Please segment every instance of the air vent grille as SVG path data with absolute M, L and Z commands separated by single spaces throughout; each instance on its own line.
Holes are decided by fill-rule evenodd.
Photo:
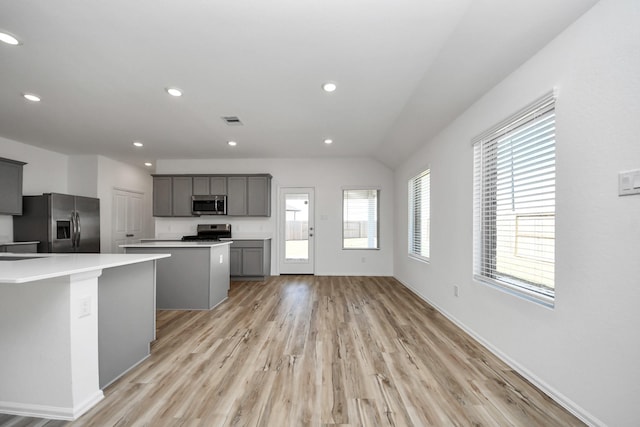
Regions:
M 242 126 L 243 124 L 240 119 L 236 116 L 223 116 L 222 118 L 224 122 L 228 125 L 233 126 Z

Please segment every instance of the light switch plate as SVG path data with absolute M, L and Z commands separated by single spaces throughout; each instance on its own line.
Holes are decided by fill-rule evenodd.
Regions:
M 640 194 L 640 170 L 634 170 L 630 171 L 619 172 L 619 196 L 631 195 L 636 194 Z

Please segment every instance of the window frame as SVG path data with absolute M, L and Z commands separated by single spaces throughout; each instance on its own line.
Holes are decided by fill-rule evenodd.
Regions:
M 420 172 L 413 176 L 407 181 L 408 185 L 408 225 L 407 229 L 408 243 L 408 254 L 409 258 L 428 263 L 430 262 L 431 254 L 431 229 L 430 225 L 431 221 L 431 167 L 426 165 Z M 427 189 L 428 199 L 426 204 L 427 220 L 428 218 L 426 243 L 427 255 L 416 252 L 415 241 L 421 237 L 416 236 L 416 226 L 415 222 L 416 216 L 416 201 L 414 197 L 416 193 L 416 180 L 420 179 L 425 177 L 428 177 L 428 191 Z M 421 210 L 425 210 L 425 203 L 422 203 Z
M 556 192 L 556 123 L 555 114 L 557 97 L 555 90 L 549 92 L 526 107 L 481 134 L 472 140 L 474 155 L 473 191 L 474 197 L 473 213 L 474 219 L 473 252 L 473 277 L 476 282 L 488 285 L 550 308 L 555 306 L 555 271 L 556 267 L 555 252 L 555 220 L 557 199 Z M 498 270 L 495 258 L 488 257 L 487 250 L 498 254 L 498 215 L 496 204 L 498 200 L 497 196 L 498 186 L 495 176 L 487 185 L 487 169 L 490 173 L 492 167 L 496 168 L 496 164 L 484 164 L 487 160 L 484 150 L 498 149 L 500 139 L 515 133 L 538 120 L 537 127 L 547 116 L 553 119 L 552 157 L 553 181 L 552 211 L 545 211 L 543 202 L 539 201 L 541 212 L 535 215 L 553 215 L 553 238 L 552 261 L 542 260 L 537 262 L 548 262 L 553 270 L 552 289 L 541 282 L 535 283 Z M 520 214 L 512 207 L 516 223 L 513 248 L 517 252 L 518 235 L 517 221 Z M 492 205 L 486 206 L 486 194 L 493 194 Z M 545 145 L 542 139 L 535 142 L 534 151 Z M 512 171 L 511 178 L 523 177 Z M 538 178 L 537 183 L 544 183 L 547 178 Z M 492 213 L 487 220 L 487 212 Z M 522 197 L 524 190 L 517 196 Z M 492 277 L 487 275 L 486 270 Z
M 341 242 L 342 250 L 361 250 L 372 251 L 380 250 L 381 245 L 380 242 L 380 200 L 381 192 L 380 188 L 372 186 L 351 187 L 342 187 L 342 237 Z M 351 191 L 375 191 L 376 195 L 375 218 L 376 222 L 375 227 L 375 237 L 376 247 L 345 247 L 345 220 L 346 208 L 345 203 L 347 199 L 345 198 L 346 194 Z

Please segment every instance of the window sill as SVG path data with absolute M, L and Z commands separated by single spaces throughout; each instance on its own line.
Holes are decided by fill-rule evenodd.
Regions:
M 356 250 L 374 251 L 378 251 L 381 249 L 379 248 L 353 248 L 351 247 L 347 248 L 343 247 L 342 250 L 349 250 L 347 251 Z
M 474 281 L 478 283 L 517 297 L 543 306 L 552 309 L 555 307 L 555 301 L 554 297 L 545 295 L 516 286 L 505 283 L 492 280 L 478 275 L 474 275 Z
M 430 258 L 426 257 L 424 257 L 412 254 L 408 254 L 408 258 L 412 260 L 413 260 L 427 264 L 430 264 Z

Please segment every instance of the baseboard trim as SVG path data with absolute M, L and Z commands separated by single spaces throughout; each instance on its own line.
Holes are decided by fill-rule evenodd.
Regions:
M 77 419 L 105 397 L 101 389 L 74 408 L 68 407 L 60 407 L 44 405 L 27 404 L 11 402 L 0 401 L 0 413 L 21 416 L 71 421 Z
M 532 372 L 504 353 L 455 317 L 425 296 L 415 288 L 409 284 L 396 277 L 394 278 L 421 299 L 431 305 L 449 320 L 464 331 L 481 344 L 502 361 L 529 381 L 546 394 L 553 400 L 588 425 L 595 427 L 606 427 L 606 424 L 580 406 L 563 394 L 542 380 Z

